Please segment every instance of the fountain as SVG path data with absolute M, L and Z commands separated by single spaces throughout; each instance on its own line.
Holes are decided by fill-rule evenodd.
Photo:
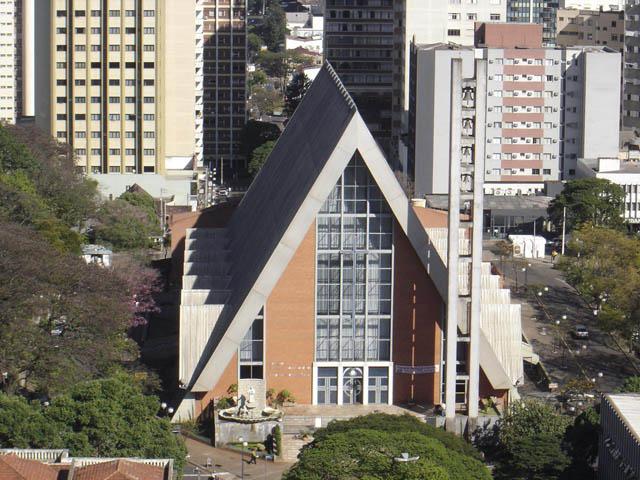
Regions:
M 248 424 L 260 423 L 270 421 L 279 421 L 284 413 L 280 410 L 269 407 L 266 407 L 259 411 L 256 411 L 255 392 L 253 387 L 249 387 L 248 395 L 248 399 L 244 394 L 239 397 L 237 406 L 229 408 L 219 411 L 219 418 L 227 421 Z

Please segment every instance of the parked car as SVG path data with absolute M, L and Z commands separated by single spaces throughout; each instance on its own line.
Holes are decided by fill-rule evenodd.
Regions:
M 586 326 L 582 325 L 576 325 L 571 333 L 572 333 L 573 338 L 578 339 L 588 339 L 589 337 L 589 332 Z

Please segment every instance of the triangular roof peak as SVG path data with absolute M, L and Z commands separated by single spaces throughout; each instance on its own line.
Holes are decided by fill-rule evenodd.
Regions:
M 386 200 L 397 221 L 409 239 L 442 297 L 446 300 L 447 280 L 446 268 L 431 244 L 425 231 L 383 154 L 358 112 L 355 104 L 329 63 L 325 63 L 276 144 L 273 151 L 231 219 L 227 233 L 231 262 L 230 295 L 218 319 L 198 365 L 187 387 L 194 391 L 208 391 L 215 385 L 239 346 L 246 332 L 271 293 L 316 217 L 320 209 L 351 159 L 358 152 Z

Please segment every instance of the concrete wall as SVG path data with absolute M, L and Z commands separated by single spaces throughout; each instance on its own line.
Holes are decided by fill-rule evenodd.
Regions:
M 50 24 L 51 6 L 50 0 L 39 0 L 38 7 L 35 11 L 35 50 L 40 53 L 36 56 L 34 69 L 35 75 L 35 107 L 36 125 L 45 132 L 51 133 L 51 93 L 52 89 L 51 84 L 52 78 L 51 74 L 52 36 Z
M 619 149 L 619 142 L 620 91 L 621 65 L 620 53 L 607 53 L 600 51 L 588 51 L 582 54 L 584 78 L 583 92 L 582 145 L 581 158 L 617 157 Z
M 463 78 L 469 78 L 474 76 L 474 52 L 470 49 L 455 50 L 434 48 L 417 51 L 416 91 L 415 104 L 410 107 L 415 110 L 415 151 L 415 196 L 420 197 L 426 194 L 440 194 L 448 192 L 449 165 L 449 130 L 451 112 L 450 103 L 451 81 L 451 61 L 455 58 L 463 58 Z
M 158 55 L 159 69 L 158 81 L 159 85 L 159 100 L 160 118 L 158 123 L 159 137 L 159 155 L 167 161 L 166 169 L 170 169 L 177 162 L 173 160 L 184 158 L 190 161 L 195 153 L 195 95 L 194 90 L 196 82 L 195 51 L 196 42 L 195 35 L 195 0 L 167 0 L 161 3 L 159 13 L 160 45 L 162 55 Z M 161 172 L 165 167 L 165 162 L 160 162 Z

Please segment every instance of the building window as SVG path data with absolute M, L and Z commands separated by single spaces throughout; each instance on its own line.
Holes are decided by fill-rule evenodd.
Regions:
M 338 386 L 338 379 L 337 368 L 333 367 L 319 367 L 317 374 L 317 404 L 337 404 Z
M 241 343 L 239 351 L 239 379 L 263 379 L 263 337 L 264 315 L 262 309 L 252 324 Z
M 387 404 L 389 400 L 389 371 L 388 367 L 370 367 L 368 371 L 368 404 Z
M 447 31 L 447 35 L 450 36 L 460 36 L 460 30 L 458 29 L 448 29 Z
M 324 204 L 317 218 L 317 253 L 316 361 L 390 361 L 391 321 L 393 219 L 387 204 L 360 157 L 354 157 Z

